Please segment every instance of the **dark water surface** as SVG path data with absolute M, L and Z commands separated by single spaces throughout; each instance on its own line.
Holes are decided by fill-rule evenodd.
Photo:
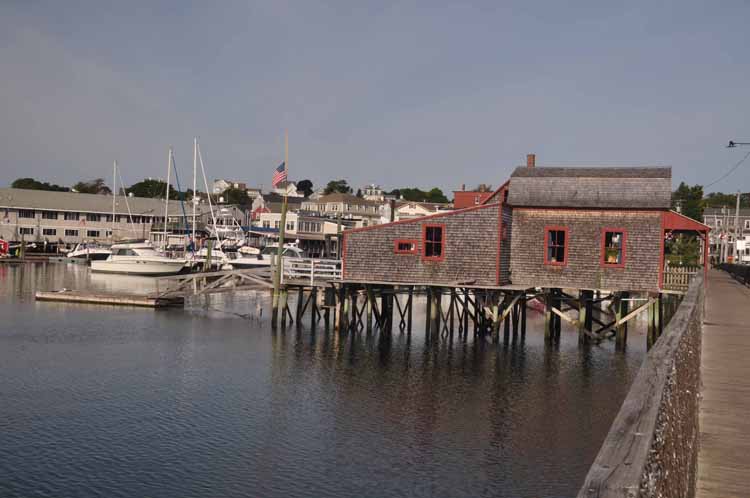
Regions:
M 341 335 L 319 329 L 273 333 L 258 312 L 267 299 L 263 293 L 212 296 L 209 303 L 195 303 L 190 309 L 168 311 L 34 302 L 31 293 L 35 289 L 84 288 L 149 290 L 153 282 L 142 278 L 90 275 L 85 267 L 41 264 L 11 267 L 0 265 L 0 497 L 348 497 L 562 497 L 576 494 L 644 356 L 642 331 L 631 329 L 628 354 L 615 353 L 611 344 L 580 350 L 576 332 L 564 329 L 559 350 L 544 346 L 541 316 L 531 313 L 526 341 L 507 346 L 478 341 L 435 341 L 427 345 L 418 320 L 411 340 L 395 331 L 390 342 L 375 334 Z

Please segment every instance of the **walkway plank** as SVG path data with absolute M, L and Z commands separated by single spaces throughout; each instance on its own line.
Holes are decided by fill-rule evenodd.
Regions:
M 712 270 L 709 274 L 706 302 L 706 315 L 703 328 L 701 370 L 703 387 L 700 414 L 700 449 L 698 457 L 698 498 L 750 496 L 750 289 L 737 282 L 724 272 Z

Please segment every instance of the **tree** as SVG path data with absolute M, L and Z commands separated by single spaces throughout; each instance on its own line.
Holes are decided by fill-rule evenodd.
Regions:
M 250 198 L 247 194 L 247 191 L 242 189 L 238 189 L 230 187 L 224 191 L 221 195 L 224 199 L 224 203 L 239 205 L 244 207 L 248 206 L 252 203 Z
M 166 182 L 155 179 L 145 179 L 132 185 L 127 189 L 127 193 L 132 193 L 135 197 L 158 198 L 163 198 L 166 191 Z M 170 185 L 170 190 L 169 199 L 179 199 L 180 195 L 179 192 Z
M 694 266 L 699 263 L 700 253 L 700 242 L 695 235 L 680 234 L 666 242 L 665 250 L 667 259 L 671 265 L 683 265 Z
M 736 194 L 715 193 L 714 192 L 705 197 L 704 202 L 705 207 L 719 208 L 725 206 L 734 208 L 736 205 Z M 740 207 L 745 208 L 750 207 L 750 194 L 742 193 L 740 196 Z
M 391 193 L 397 192 L 405 200 L 415 202 L 447 203 L 448 200 L 440 188 L 435 187 L 426 192 L 418 188 L 408 188 L 396 189 Z
M 697 185 L 690 187 L 682 181 L 679 186 L 672 196 L 672 208 L 684 215 L 697 221 L 702 222 L 703 206 L 703 186 Z
M 69 188 L 60 186 L 55 184 L 51 184 L 46 182 L 41 182 L 36 180 L 32 178 L 20 178 L 11 183 L 11 187 L 13 188 L 37 190 L 54 191 L 62 192 L 66 192 L 70 190 Z
M 361 189 L 358 189 L 356 193 L 356 197 L 361 198 L 363 197 L 363 194 Z
M 305 197 L 309 197 L 314 191 L 313 189 L 313 185 L 312 181 L 308 179 L 304 179 L 297 183 L 297 191 L 302 192 Z
M 324 196 L 332 193 L 352 193 L 352 188 L 348 185 L 347 181 L 343 179 L 329 181 L 324 191 Z
M 108 187 L 102 178 L 98 178 L 89 182 L 80 181 L 71 188 L 78 193 L 101 194 L 108 195 L 112 193 L 111 189 Z

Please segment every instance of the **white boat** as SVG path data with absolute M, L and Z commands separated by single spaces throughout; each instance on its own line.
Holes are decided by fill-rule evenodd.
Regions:
M 247 255 L 240 253 L 227 253 L 232 255 L 229 261 L 233 268 L 239 269 L 252 268 L 269 268 L 276 255 L 278 254 L 278 244 L 272 244 L 263 248 L 260 252 L 255 255 Z M 293 244 L 284 244 L 283 257 L 290 258 L 299 259 L 303 257 L 303 251 Z
M 182 259 L 174 259 L 161 255 L 147 242 L 127 243 L 112 245 L 111 254 L 105 261 L 92 261 L 91 270 L 95 272 L 153 276 L 160 275 L 168 275 L 180 273 L 186 265 L 186 261 Z
M 65 255 L 69 258 L 78 259 L 82 259 L 90 261 L 106 260 L 111 255 L 111 250 L 107 247 L 94 243 L 80 243 L 75 246 L 73 250 L 70 251 Z

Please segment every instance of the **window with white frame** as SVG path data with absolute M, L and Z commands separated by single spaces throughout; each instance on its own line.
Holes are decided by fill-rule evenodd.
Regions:
M 47 228 L 43 228 L 43 235 L 48 236 L 56 236 L 57 232 L 57 230 L 55 229 Z
M 78 221 L 80 217 L 80 213 L 76 212 L 65 212 L 64 215 L 64 220 L 69 221 Z
M 35 218 L 35 211 L 33 210 L 28 210 L 22 209 L 18 211 L 18 217 L 21 218 Z
M 20 230 L 20 234 L 23 235 L 33 235 L 34 233 L 34 228 L 30 227 L 21 227 Z
M 58 213 L 55 211 L 42 211 L 42 219 L 53 220 L 57 220 L 58 218 Z
M 100 231 L 98 230 L 88 230 L 87 233 L 87 237 L 99 237 L 100 235 Z
M 64 233 L 66 237 L 77 237 L 79 233 L 78 230 L 70 229 L 65 229 Z

